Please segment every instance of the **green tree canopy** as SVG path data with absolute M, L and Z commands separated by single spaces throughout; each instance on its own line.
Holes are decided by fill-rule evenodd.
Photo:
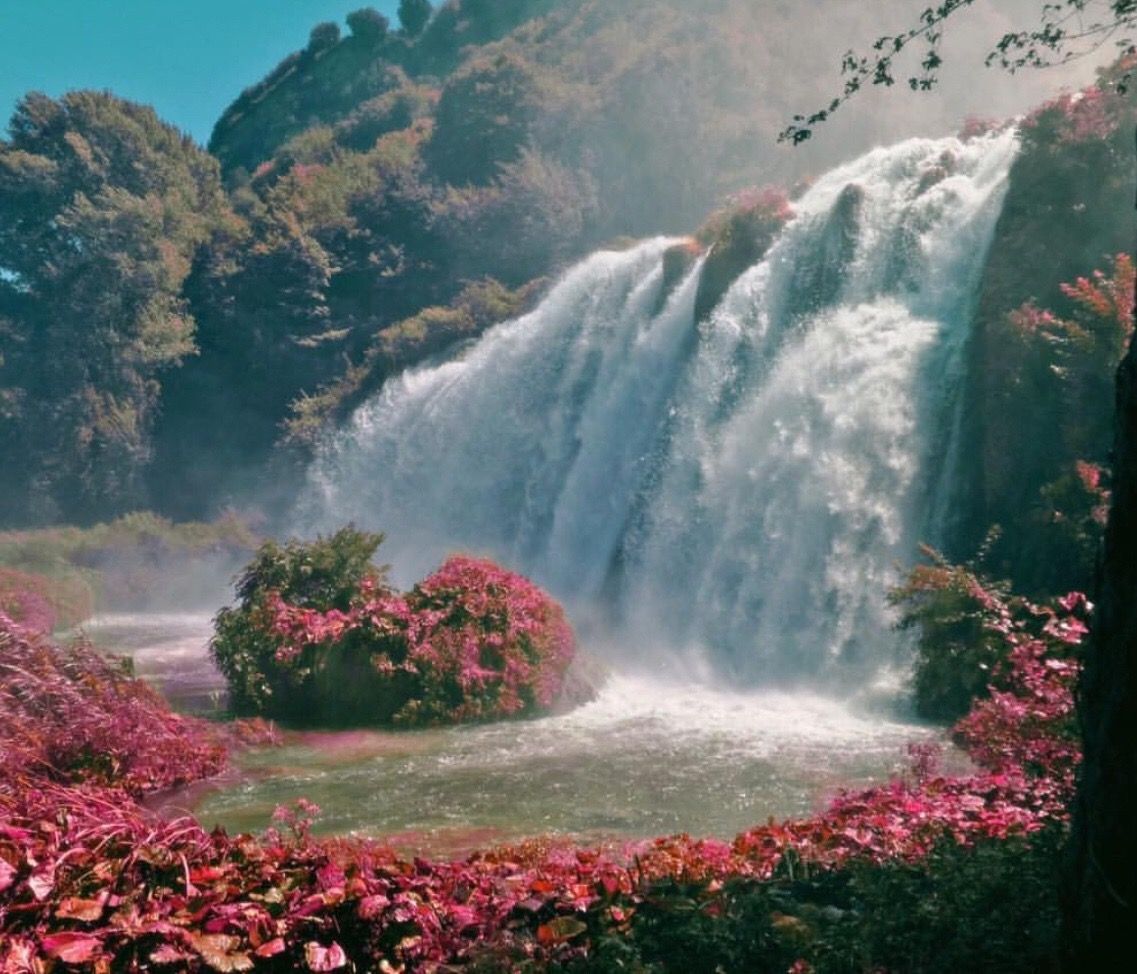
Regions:
M 10 124 L 10 139 L 0 142 L 0 385 L 0 444 L 12 460 L 3 471 L 5 509 L 29 496 L 33 508 L 3 511 L 16 519 L 90 516 L 141 500 L 139 475 L 148 451 L 147 431 L 152 419 L 161 371 L 194 351 L 194 323 L 180 293 L 196 250 L 227 213 L 216 162 L 175 129 L 161 122 L 152 110 L 99 92 L 73 92 L 58 100 L 32 93 L 19 104 Z
M 366 7 L 347 14 L 346 22 L 353 36 L 369 42 L 379 42 L 386 38 L 389 30 L 389 22 L 388 18 L 372 7 Z
M 402 29 L 408 36 L 415 37 L 422 33 L 433 12 L 432 4 L 427 0 L 400 0 L 397 15 Z

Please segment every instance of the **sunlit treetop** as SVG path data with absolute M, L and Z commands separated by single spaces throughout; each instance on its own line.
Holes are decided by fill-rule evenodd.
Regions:
M 1042 68 L 1067 64 L 1113 44 L 1121 55 L 1137 52 L 1133 39 L 1137 24 L 1137 0 L 1040 0 L 1038 19 L 1033 25 L 1004 33 L 986 54 L 985 63 L 1014 73 L 1023 68 Z M 837 109 L 867 85 L 893 86 L 897 81 L 898 61 L 914 47 L 920 50 L 918 65 L 904 80 L 913 91 L 930 91 L 937 85 L 942 64 L 941 45 L 947 23 L 955 15 L 972 6 L 976 0 L 945 0 L 924 9 L 916 23 L 900 33 L 881 35 L 873 44 L 870 53 L 847 50 L 840 63 L 844 89 L 827 105 L 808 115 L 795 115 L 792 122 L 779 135 L 779 141 L 799 144 L 811 138 L 814 128 L 828 119 Z M 1124 94 L 1131 74 L 1127 72 L 1115 82 L 1117 90 Z

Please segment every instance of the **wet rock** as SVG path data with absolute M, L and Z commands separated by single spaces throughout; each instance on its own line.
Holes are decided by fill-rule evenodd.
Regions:
M 768 188 L 743 194 L 714 216 L 700 232 L 699 239 L 712 241 L 696 296 L 695 315 L 697 321 L 705 319 L 716 306 L 736 279 L 764 256 L 784 224 L 792 217 L 793 211 L 784 193 L 776 189 Z
M 702 248 L 694 238 L 688 238 L 668 248 L 664 253 L 662 259 L 663 277 L 660 295 L 656 310 L 657 315 L 679 284 L 686 276 L 702 253 Z
M 858 184 L 850 183 L 841 191 L 835 204 L 827 218 L 815 251 L 816 257 L 810 261 L 800 263 L 790 290 L 791 315 L 809 315 L 835 303 L 838 297 L 849 266 L 855 256 L 865 196 L 865 190 Z

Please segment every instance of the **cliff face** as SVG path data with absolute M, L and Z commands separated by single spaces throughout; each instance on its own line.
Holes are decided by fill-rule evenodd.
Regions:
M 1117 430 L 1113 458 L 1113 503 L 1106 532 L 1091 644 L 1084 671 L 1081 705 L 1084 759 L 1076 810 L 1065 901 L 1068 971 L 1107 970 L 1116 959 L 1132 954 L 1134 924 L 1137 919 L 1137 831 L 1134 827 L 1134 813 L 1137 808 L 1137 341 L 1133 342 L 1117 373 Z
M 1110 329 L 1117 323 L 1100 320 L 1078 302 L 1081 280 L 1112 286 L 1119 255 L 1129 253 L 1132 152 L 1128 135 L 1137 116 L 1133 95 L 1118 95 L 1108 74 L 1099 87 L 1075 97 L 1064 97 L 1033 112 L 1021 125 L 1022 150 L 1012 170 L 1010 184 L 981 286 L 971 347 L 965 428 L 971 464 L 951 554 L 962 559 L 973 556 L 992 524 L 1003 530 L 986 567 L 993 575 L 1012 578 L 1025 591 L 1089 586 L 1088 569 L 1082 565 L 1077 577 L 1053 570 L 1054 554 L 1040 547 L 1042 537 L 1055 526 L 1055 515 L 1070 518 L 1052 499 L 1068 488 L 1078 462 L 1106 465 L 1110 446 L 1111 408 L 1109 385 L 1120 350 Z M 1056 326 L 1076 323 L 1082 333 Z

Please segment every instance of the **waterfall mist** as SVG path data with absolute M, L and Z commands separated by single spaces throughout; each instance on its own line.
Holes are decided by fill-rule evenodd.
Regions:
M 328 531 L 348 521 L 389 534 L 384 551 L 400 583 L 411 583 L 456 547 L 486 553 L 531 575 L 568 603 L 577 620 L 602 617 L 622 657 L 658 668 L 666 658 L 705 663 L 714 677 L 751 685 L 804 680 L 817 685 L 888 665 L 898 650 L 885 595 L 922 540 L 937 541 L 958 449 L 956 430 L 972 304 L 1016 146 L 1013 132 L 968 141 L 915 139 L 872 152 L 823 176 L 794 205 L 796 214 L 765 256 L 737 280 L 705 321 L 693 320 L 700 263 L 667 294 L 660 260 L 669 240 L 653 239 L 626 251 L 596 253 L 568 272 L 534 312 L 495 328 L 453 360 L 409 371 L 388 382 L 323 449 L 311 469 L 296 520 L 304 532 Z

